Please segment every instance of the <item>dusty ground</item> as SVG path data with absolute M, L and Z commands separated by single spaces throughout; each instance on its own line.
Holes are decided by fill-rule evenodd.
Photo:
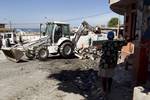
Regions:
M 0 50 L 0 100 L 100 100 L 100 93 L 99 93 L 101 89 L 99 81 L 100 81 L 98 77 L 97 76 L 97 63 L 96 61 L 86 60 L 80 60 L 76 58 L 72 59 L 65 59 L 58 57 L 51 57 L 48 61 L 42 62 L 35 60 L 33 61 L 25 60 L 19 63 L 16 63 L 9 61 L 4 57 L 2 52 Z M 112 93 L 108 96 L 110 100 L 132 100 L 132 93 L 131 80 L 130 71 L 126 71 L 121 67 L 116 68 L 116 74 L 114 78 L 116 80 L 113 82 Z

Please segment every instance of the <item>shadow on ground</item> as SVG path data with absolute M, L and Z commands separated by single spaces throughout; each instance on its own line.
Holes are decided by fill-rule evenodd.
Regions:
M 59 81 L 60 81 L 58 89 L 66 92 L 72 93 L 79 94 L 83 96 L 88 100 L 98 100 L 99 96 L 99 94 L 98 94 L 100 90 L 99 90 L 98 86 L 101 86 L 97 84 L 99 83 L 98 78 L 99 80 L 98 76 L 98 72 L 92 69 L 86 70 L 81 70 L 79 69 L 74 71 L 70 70 L 64 70 L 59 73 L 50 75 L 49 77 L 48 75 L 48 79 L 53 78 Z
M 18 62 L 16 63 L 25 63 L 29 61 L 25 60 L 22 60 L 22 59 Z
M 52 59 L 63 59 L 65 58 L 59 55 L 53 55 L 47 58 Z M 73 56 L 66 58 L 64 59 L 72 59 L 77 58 L 74 54 Z

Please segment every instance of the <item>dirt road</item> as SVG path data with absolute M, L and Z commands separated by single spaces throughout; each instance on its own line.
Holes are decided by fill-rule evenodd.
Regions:
M 52 57 L 48 59 L 50 60 L 43 62 L 41 62 L 37 60 L 30 61 L 25 58 L 22 62 L 18 63 L 16 63 L 6 60 L 6 59 L 2 53 L 1 51 L 0 53 L 0 100 L 87 100 L 85 99 L 92 100 L 99 100 L 99 96 L 100 86 L 98 82 L 99 82 L 97 76 L 97 63 L 96 61 L 86 60 L 80 60 L 76 58 L 72 59 L 65 59 L 58 57 Z M 130 100 L 131 96 L 128 96 L 127 99 L 118 99 L 119 100 Z M 113 99 L 114 95 L 119 95 L 114 93 L 111 100 L 117 100 L 117 99 Z M 129 91 L 129 89 L 128 89 L 124 91 L 127 91 L 131 94 L 132 91 Z M 120 97 L 124 98 L 121 93 Z M 117 89 L 113 90 L 117 92 Z M 119 87 L 118 90 L 120 89 Z
M 3 55 L 1 51 L 0 53 L 1 58 L 0 61 L 0 100 L 61 100 L 75 96 L 76 97 L 72 100 L 77 100 L 84 99 L 84 97 L 78 94 L 70 93 L 59 90 L 58 89 L 58 84 L 61 83 L 57 80 L 53 78 L 53 79 L 48 78 L 51 74 L 58 73 L 63 70 L 75 70 L 83 66 L 83 62 L 77 59 L 63 59 L 59 57 L 53 57 L 48 60 L 50 61 L 42 62 L 41 62 L 37 60 L 32 61 L 26 60 L 19 63 L 15 63 L 7 60 L 6 59 Z

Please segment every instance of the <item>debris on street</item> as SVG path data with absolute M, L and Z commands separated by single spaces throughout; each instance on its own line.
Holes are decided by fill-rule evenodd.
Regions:
M 0 93 L 1 91 L 0 98 L 2 100 L 55 100 L 66 100 L 70 98 L 69 100 L 101 100 L 102 96 L 101 93 L 102 89 L 101 88 L 100 79 L 98 75 L 98 65 L 99 59 L 95 60 L 87 59 L 81 60 L 76 58 L 70 59 L 66 59 L 62 58 L 59 56 L 54 56 L 48 59 L 48 61 L 42 62 L 41 62 L 34 60 L 29 60 L 23 61 L 20 63 L 14 63 L 5 59 L 5 58 L 4 55 L 0 55 L 4 59 L 0 60 L 0 69 L 1 67 L 0 76 Z M 109 100 L 131 100 L 133 91 L 132 92 L 132 87 L 130 84 L 131 81 L 128 81 L 129 75 L 132 74 L 128 71 L 125 71 L 123 67 L 119 67 L 116 69 L 116 73 L 117 77 L 113 77 L 115 78 L 115 82 L 113 82 L 113 92 L 107 97 L 111 97 L 111 99 Z

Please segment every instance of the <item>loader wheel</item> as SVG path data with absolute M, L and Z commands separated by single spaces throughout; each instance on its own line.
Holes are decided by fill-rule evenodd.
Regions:
M 25 53 L 26 57 L 28 57 L 29 60 L 33 60 L 35 58 L 35 54 L 31 53 L 28 49 Z
M 49 53 L 47 49 L 45 48 L 41 48 L 38 52 L 38 58 L 40 61 L 44 61 L 47 60 Z
M 59 49 L 60 55 L 66 58 L 71 57 L 72 57 L 73 53 L 73 44 L 69 42 L 66 42 L 62 44 Z

